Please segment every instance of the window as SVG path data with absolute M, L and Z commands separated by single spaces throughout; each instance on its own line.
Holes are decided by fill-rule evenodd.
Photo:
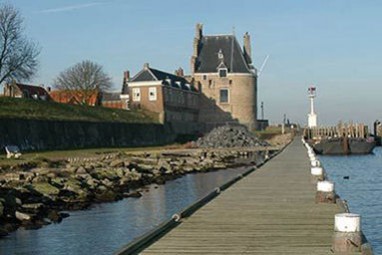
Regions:
M 150 87 L 149 90 L 149 100 L 152 101 L 156 101 L 157 99 L 157 88 L 155 87 Z
M 232 80 L 229 80 L 229 85 L 232 85 Z
M 227 89 L 220 89 L 220 103 L 228 103 L 229 101 L 229 90 Z
M 213 87 L 212 84 L 212 80 L 208 80 L 208 87 L 211 89 Z
M 141 99 L 141 97 L 140 88 L 133 88 L 133 101 L 140 101 Z
M 207 75 L 203 75 L 203 80 L 207 80 Z
M 227 77 L 227 69 L 225 68 L 220 68 L 219 71 L 219 77 Z

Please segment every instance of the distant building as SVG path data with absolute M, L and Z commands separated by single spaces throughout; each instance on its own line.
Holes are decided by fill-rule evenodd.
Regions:
M 103 92 L 102 94 L 101 101 L 101 105 L 104 107 L 118 109 L 128 109 L 128 103 L 126 100 L 122 100 L 121 97 L 121 93 L 119 92 Z
M 50 96 L 54 102 L 69 104 L 78 105 L 85 105 L 94 106 L 101 105 L 101 97 L 102 95 L 98 90 L 94 89 L 96 90 L 87 91 L 87 92 L 76 90 L 58 90 L 52 91 L 50 92 Z
M 243 50 L 234 35 L 203 35 L 203 28 L 201 24 L 197 24 L 193 47 L 194 50 L 191 59 L 191 66 L 192 76 L 196 84 L 200 85 L 202 96 L 200 106 L 200 114 L 199 118 L 200 122 L 205 123 L 210 126 L 214 126 L 229 122 L 238 122 L 247 126 L 251 129 L 257 127 L 257 73 L 252 64 L 250 35 L 247 32 L 244 36 L 244 43 Z
M 175 123 L 197 123 L 198 121 L 200 93 L 190 82 L 183 77 L 172 74 L 155 69 L 149 67 L 149 64 L 145 64 L 143 69 L 131 79 L 128 79 L 126 86 L 130 98 L 129 102 L 132 109 L 137 108 L 145 109 L 159 114 L 160 122 Z M 179 70 L 178 70 L 177 74 L 182 74 Z
M 10 83 L 9 83 L 4 86 L 4 91 L 3 95 L 7 97 L 20 98 L 26 98 L 38 100 L 50 100 L 50 97 L 48 91 L 47 92 L 43 86 L 39 86 L 23 84 L 14 82 Z M 50 90 L 50 88 L 47 89 Z

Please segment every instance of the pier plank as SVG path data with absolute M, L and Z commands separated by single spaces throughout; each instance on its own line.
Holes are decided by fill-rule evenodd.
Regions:
M 283 152 L 263 166 L 231 187 L 187 219 L 183 219 L 181 224 L 142 252 L 142 254 L 332 254 L 331 249 L 334 219 L 336 213 L 342 212 L 340 206 L 333 204 L 315 204 L 315 185 L 310 182 L 310 163 L 306 155 L 306 151 L 299 140 L 294 140 Z

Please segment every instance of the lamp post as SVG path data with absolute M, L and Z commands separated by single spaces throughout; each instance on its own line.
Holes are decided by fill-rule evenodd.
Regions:
M 317 116 L 315 112 L 314 111 L 314 99 L 316 96 L 316 88 L 313 86 L 312 86 L 308 88 L 308 96 L 310 100 L 310 112 L 308 115 L 308 127 L 310 128 L 317 127 Z

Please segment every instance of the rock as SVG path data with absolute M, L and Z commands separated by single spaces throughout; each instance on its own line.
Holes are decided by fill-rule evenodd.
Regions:
M 114 183 L 110 181 L 110 180 L 106 178 L 102 180 L 101 183 L 105 186 L 110 188 L 114 186 L 113 184 Z
M 119 159 L 118 159 L 111 161 L 110 166 L 111 167 L 123 167 L 124 165 L 124 161 Z
M 138 191 L 132 191 L 134 192 L 124 193 L 123 192 L 123 196 L 126 198 L 130 197 L 137 198 L 141 197 L 143 195 Z
M 32 184 L 32 188 L 36 191 L 44 195 L 49 195 L 47 196 L 54 195 L 58 195 L 60 190 L 52 185 L 46 182 L 38 182 L 40 183 L 36 183 Z
M 91 178 L 86 180 L 86 184 L 91 188 L 94 189 L 96 186 L 98 182 L 99 181 L 94 180 L 96 179 Z
M 221 126 L 214 129 L 209 133 L 203 137 L 198 139 L 196 143 L 197 147 L 202 148 L 221 148 L 244 147 L 262 146 L 266 146 L 269 144 L 260 140 L 244 126 L 234 125 L 236 126 L 227 125 Z
M 21 221 L 30 221 L 32 217 L 31 216 L 31 215 L 17 211 L 15 213 L 16 220 L 17 219 Z
M 60 213 L 54 210 L 49 210 L 48 215 L 47 213 L 47 218 L 53 222 L 56 223 L 58 223 L 62 221 L 62 217 Z
M 44 183 L 49 181 L 51 179 L 45 175 L 38 175 L 34 177 L 32 181 L 34 183 Z
M 77 174 L 87 174 L 87 170 L 82 166 L 81 166 L 78 168 L 77 169 L 75 172 Z
M 116 175 L 121 178 L 122 177 L 124 176 L 126 172 L 125 171 L 123 168 L 119 168 L 115 170 Z
M 98 200 L 100 202 L 109 202 L 118 200 L 118 197 L 116 193 L 110 190 L 107 190 L 101 193 L 96 193 L 95 196 L 96 200 Z
M 94 167 L 95 168 L 93 164 L 89 163 L 87 163 L 86 165 L 85 163 L 84 169 L 88 172 L 92 171 L 93 169 L 94 171 Z
M 45 208 L 45 205 L 42 203 L 30 203 L 28 204 L 24 204 L 20 207 L 22 208 L 24 212 L 31 213 L 37 213 Z

